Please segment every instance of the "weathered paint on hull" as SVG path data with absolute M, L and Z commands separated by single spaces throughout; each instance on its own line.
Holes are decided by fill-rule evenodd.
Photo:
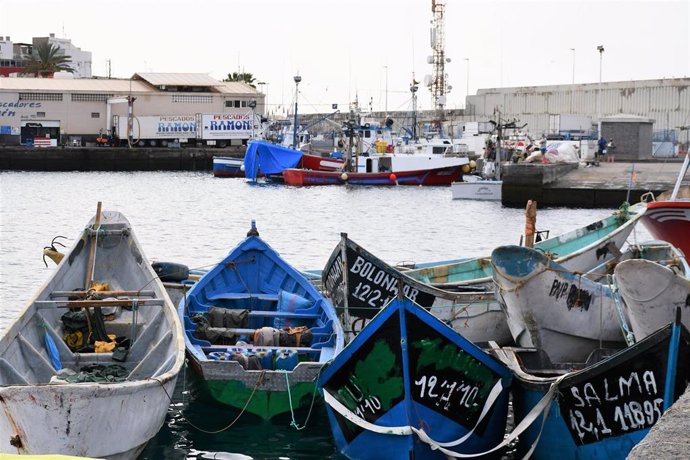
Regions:
M 268 421 L 278 415 L 290 413 L 290 400 L 294 412 L 309 407 L 315 396 L 317 402 L 322 399 L 318 394 L 314 395 L 315 389 L 315 382 L 307 382 L 291 384 L 289 396 L 287 391 L 277 391 L 257 389 L 252 396 L 253 388 L 245 386 L 242 382 L 225 380 L 227 381 L 204 380 L 203 384 L 204 389 L 214 401 L 233 408 L 239 412 L 244 408 L 248 400 L 252 399 L 247 406 L 246 412 L 256 415 Z
M 112 385 L 84 384 L 76 391 L 73 385 L 55 385 L 33 386 L 29 395 L 26 387 L 14 386 L 0 388 L 0 453 L 47 454 L 58 452 L 66 455 L 87 456 L 112 460 L 131 460 L 136 458 L 149 440 L 155 436 L 164 422 L 170 401 L 169 396 L 174 390 L 176 378 L 160 383 L 154 379 L 144 383 L 134 382 L 130 385 Z M 18 433 L 22 446 L 18 449 L 10 444 L 9 440 Z M 104 432 L 109 433 L 109 437 L 103 437 Z

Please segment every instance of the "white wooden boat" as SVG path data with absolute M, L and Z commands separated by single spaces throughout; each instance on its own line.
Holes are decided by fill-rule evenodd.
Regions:
M 540 251 L 520 246 L 503 246 L 495 249 L 492 253 L 493 276 L 497 297 L 506 310 L 508 326 L 518 346 L 543 349 L 553 362 L 584 362 L 595 348 L 619 348 L 624 346 L 626 337 L 623 332 L 627 326 L 627 319 L 612 289 L 610 274 L 615 263 L 619 260 L 644 258 L 654 260 L 665 260 L 674 250 L 672 246 L 664 242 L 653 241 L 639 246 L 632 246 L 616 260 L 604 263 L 586 272 L 574 271 L 553 261 Z
M 627 260 L 616 266 L 614 273 L 617 287 L 625 303 L 630 324 L 636 340 L 642 339 L 672 320 L 678 306 L 684 311 L 690 306 L 690 269 L 685 258 L 681 252 L 675 251 L 668 259 L 656 261 L 644 260 Z M 685 314 L 681 320 L 687 328 L 690 324 L 690 315 Z
M 126 218 L 118 212 L 100 212 L 100 202 L 98 212 L 50 277 L 0 339 L 0 454 L 59 454 L 114 459 L 135 459 L 164 422 L 178 375 L 184 361 L 184 344 L 181 325 L 174 307 L 143 252 Z M 114 343 L 107 337 L 100 343 L 91 344 L 89 337 L 98 338 L 104 332 L 118 337 Z M 113 321 L 102 321 L 107 308 L 113 308 Z M 98 373 L 111 376 L 98 383 L 92 378 Z M 95 353 L 93 348 L 102 348 L 109 351 Z M 72 321 L 65 321 L 67 312 Z

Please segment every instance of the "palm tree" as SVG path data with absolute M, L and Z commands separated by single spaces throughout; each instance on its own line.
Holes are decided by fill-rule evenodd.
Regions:
M 256 79 L 254 78 L 252 73 L 244 72 L 233 72 L 232 74 L 228 74 L 228 78 L 223 80 L 227 82 L 243 82 L 247 84 L 253 88 L 256 88 L 254 82 Z
M 70 56 L 63 54 L 59 46 L 53 44 L 48 42 L 43 42 L 33 48 L 32 54 L 27 61 L 24 69 L 24 73 L 32 74 L 36 77 L 51 77 L 55 72 L 64 71 L 73 73 L 74 69 L 67 64 L 71 60 Z

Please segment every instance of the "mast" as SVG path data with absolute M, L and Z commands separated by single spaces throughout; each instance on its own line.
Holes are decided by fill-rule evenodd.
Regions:
M 417 97 L 416 93 L 418 89 L 418 83 L 414 78 L 414 73 L 413 75 L 412 84 L 411 82 L 410 90 L 412 94 L 412 116 L 413 120 L 412 131 L 412 136 L 415 141 L 418 139 L 417 132 Z

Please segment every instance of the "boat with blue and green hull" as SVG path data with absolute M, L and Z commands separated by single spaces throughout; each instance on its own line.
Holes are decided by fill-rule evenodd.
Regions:
M 334 309 L 329 300 L 323 297 L 310 281 L 288 263 L 260 237 L 253 222 L 248 236 L 219 263 L 193 285 L 179 304 L 178 311 L 184 322 L 186 347 L 190 365 L 198 375 L 202 391 L 218 403 L 268 420 L 281 414 L 292 414 L 301 409 L 310 407 L 318 397 L 316 384 L 323 365 L 343 349 L 343 334 Z
M 442 459 L 454 453 L 469 454 L 490 451 L 501 445 L 504 438 L 508 408 L 509 391 L 512 375 L 505 366 L 408 298 L 395 298 L 374 317 L 322 373 L 320 381 L 335 442 L 340 452 L 351 459 L 394 459 L 409 458 Z

